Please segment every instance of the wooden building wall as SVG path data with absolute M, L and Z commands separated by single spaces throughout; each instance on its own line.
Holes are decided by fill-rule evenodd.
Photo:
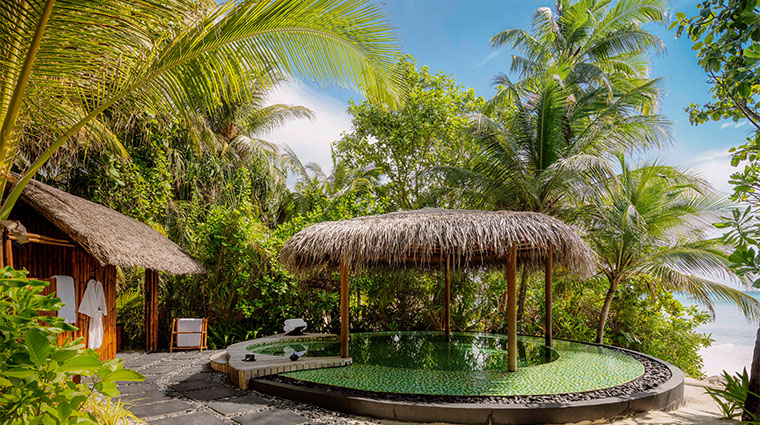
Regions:
M 99 262 L 80 247 L 68 247 L 31 243 L 21 245 L 14 242 L 12 250 L 13 256 L 13 266 L 17 269 L 24 268 L 30 272 L 29 277 L 48 281 L 53 275 L 66 275 L 74 277 L 77 306 L 77 311 L 85 290 L 87 282 L 92 275 L 103 284 L 107 313 L 103 320 L 104 335 L 101 347 L 97 350 L 103 360 L 115 359 L 116 351 L 116 268 L 110 265 L 100 266 Z M 60 239 L 69 239 L 62 231 L 25 204 L 19 202 L 13 209 L 10 219 L 20 221 L 26 228 L 28 232 Z M 59 343 L 63 343 L 68 338 L 84 337 L 87 343 L 89 317 L 78 312 L 76 326 L 80 329 L 75 332 L 67 332 L 59 336 Z M 54 292 L 56 287 L 52 284 L 45 289 L 45 294 Z

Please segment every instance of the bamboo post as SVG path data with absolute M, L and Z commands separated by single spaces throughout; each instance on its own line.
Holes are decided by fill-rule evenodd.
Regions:
M 9 235 L 9 233 L 6 229 L 3 233 L 3 262 L 4 266 L 14 267 L 13 260 L 12 246 L 12 242 Z
M 444 330 L 446 335 L 447 341 L 450 340 L 450 301 L 451 297 L 450 274 L 450 259 L 448 256 L 446 260 L 445 279 L 445 298 L 444 321 Z
M 553 335 L 552 322 L 553 322 L 552 311 L 552 251 L 551 247 L 547 247 L 547 256 L 545 262 L 545 336 L 545 346 L 552 346 Z
M 340 277 L 341 281 L 340 292 L 340 308 L 341 312 L 340 321 L 341 326 L 340 341 L 340 354 L 341 358 L 349 358 L 349 349 L 348 345 L 349 341 L 349 307 L 348 266 L 344 258 L 341 258 L 340 269 Z
M 146 342 L 146 351 L 153 352 L 158 349 L 158 275 L 157 271 L 150 269 L 145 269 L 145 320 Z
M 508 369 L 511 373 L 517 370 L 517 314 L 516 279 L 516 246 L 512 246 L 509 252 L 506 271 L 507 285 L 507 317 L 508 339 Z

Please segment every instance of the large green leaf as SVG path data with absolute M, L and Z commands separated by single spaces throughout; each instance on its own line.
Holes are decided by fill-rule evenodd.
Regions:
M 102 362 L 96 357 L 92 355 L 81 355 L 72 358 L 64 362 L 59 369 L 60 370 L 66 372 L 91 372 L 96 370 L 102 366 Z
M 145 376 L 135 371 L 128 369 L 122 369 L 104 375 L 100 377 L 103 382 L 124 381 L 145 381 Z
M 24 334 L 24 340 L 27 347 L 30 359 L 37 365 L 45 365 L 47 362 L 51 347 L 50 348 L 51 343 L 48 337 L 40 332 L 31 331 Z

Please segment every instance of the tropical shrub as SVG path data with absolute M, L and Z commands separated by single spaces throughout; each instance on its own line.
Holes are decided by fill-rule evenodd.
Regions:
M 123 326 L 122 343 L 123 347 L 132 348 L 144 348 L 145 340 L 145 310 L 144 297 L 139 288 L 130 288 L 119 292 L 116 299 L 116 316 L 119 323 Z
M 650 277 L 644 276 L 627 280 L 616 292 L 611 305 L 607 331 L 603 343 L 635 350 L 660 358 L 677 366 L 690 376 L 701 377 L 703 365 L 699 350 L 713 343 L 709 335 L 696 331 L 697 327 L 712 320 L 710 313 L 700 310 L 694 306 L 684 307 L 667 288 L 658 287 Z M 597 316 L 603 302 L 607 283 L 599 276 L 582 283 L 573 280 L 557 279 L 554 286 L 553 309 L 554 337 L 589 342 L 595 341 Z M 521 325 L 523 333 L 530 335 L 543 335 L 544 300 L 543 283 L 529 285 L 524 320 Z
M 52 316 L 41 316 L 40 312 L 56 311 L 62 307 L 60 300 L 51 295 L 41 295 L 42 290 L 50 283 L 27 278 L 27 272 L 6 267 L 0 270 L 0 386 L 0 416 L 6 424 L 46 424 L 71 423 L 98 424 L 98 418 L 81 407 L 95 395 L 118 396 L 115 381 L 140 381 L 145 378 L 139 373 L 123 368 L 121 360 L 102 362 L 95 351 L 84 348 L 81 338 L 58 346 L 57 337 L 62 332 L 77 329 L 63 322 L 63 318 Z M 80 383 L 73 381 L 76 375 L 86 378 Z
M 90 412 L 96 419 L 98 425 L 129 425 L 142 422 L 132 412 L 128 410 L 128 405 L 124 403 L 119 399 L 115 400 L 110 397 L 99 397 L 91 397 L 83 407 L 85 411 Z
M 760 423 L 760 418 L 749 412 L 744 412 L 744 405 L 749 393 L 749 375 L 745 367 L 742 371 L 732 375 L 723 370 L 722 377 L 725 382 L 722 388 L 713 388 L 707 387 L 706 391 L 713 399 L 720 408 L 723 419 L 735 419 L 740 418 L 745 414 L 749 415 L 752 421 L 742 421 L 742 423 L 749 424 L 753 424 Z

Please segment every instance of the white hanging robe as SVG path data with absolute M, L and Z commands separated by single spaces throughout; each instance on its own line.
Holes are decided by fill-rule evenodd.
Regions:
M 79 312 L 90 317 L 89 321 L 88 348 L 95 349 L 99 348 L 102 344 L 103 336 L 103 331 L 102 316 L 107 315 L 107 310 L 103 287 L 102 283 L 94 279 L 90 279 L 88 283 L 80 304 Z

